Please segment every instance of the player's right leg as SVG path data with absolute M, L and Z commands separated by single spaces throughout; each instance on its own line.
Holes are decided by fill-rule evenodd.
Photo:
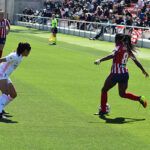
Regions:
M 16 90 L 15 89 L 13 85 L 10 80 L 11 79 L 2 79 L 4 80 L 0 80 L 0 89 L 2 93 L 2 95 L 0 97 L 0 118 L 3 118 L 3 111 L 5 106 L 9 104 L 12 100 L 13 99 L 17 96 Z
M 7 104 L 6 102 L 4 107 L 6 107 L 13 99 L 17 97 L 17 93 L 14 86 L 10 80 L 8 82 L 8 99 Z
M 8 87 L 7 82 L 8 84 L 7 79 L 1 79 L 0 82 L 0 89 L 2 93 L 2 95 L 0 97 L 0 118 L 3 118 L 3 111 L 5 104 L 8 100 L 7 93 L 8 95 Z
M 106 109 L 107 105 L 107 98 L 108 100 L 107 94 L 110 89 L 116 85 L 116 82 L 112 81 L 113 74 L 110 74 L 105 81 L 104 85 L 101 91 L 101 94 L 100 107 L 99 113 L 100 115 L 105 114 L 107 113 Z
M 53 45 L 56 45 L 56 33 L 53 33 L 54 40 L 53 41 Z

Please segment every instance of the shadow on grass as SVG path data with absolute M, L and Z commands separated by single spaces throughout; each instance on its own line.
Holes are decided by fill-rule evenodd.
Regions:
M 130 123 L 134 122 L 143 121 L 147 119 L 142 119 L 128 118 L 121 117 L 113 118 L 109 118 L 105 116 L 100 116 L 98 117 L 106 121 L 106 123 L 113 124 L 119 124 Z
M 9 124 L 19 123 L 17 121 L 13 121 L 7 118 L 1 118 L 0 120 L 0 124 L 1 122 L 4 123 L 11 123 Z
M 1 118 L 0 120 L 0 124 L 1 122 L 6 123 L 19 123 L 16 121 L 14 121 L 10 119 L 6 118 Z M 7 117 L 13 117 L 10 115 L 4 115 Z

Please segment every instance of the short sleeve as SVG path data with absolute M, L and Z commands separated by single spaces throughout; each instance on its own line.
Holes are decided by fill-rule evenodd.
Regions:
M 7 62 L 11 62 L 16 60 L 16 56 L 12 53 L 13 54 L 9 54 L 9 55 L 5 57 Z

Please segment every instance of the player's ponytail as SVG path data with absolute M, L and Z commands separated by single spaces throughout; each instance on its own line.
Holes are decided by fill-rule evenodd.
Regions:
M 19 57 L 25 50 L 30 51 L 31 49 L 31 47 L 29 43 L 21 43 L 21 41 L 18 45 L 17 49 L 17 53 Z
M 124 35 L 124 43 L 126 46 L 129 53 L 137 52 L 136 51 L 136 50 L 134 46 L 131 41 L 131 36 L 129 35 Z

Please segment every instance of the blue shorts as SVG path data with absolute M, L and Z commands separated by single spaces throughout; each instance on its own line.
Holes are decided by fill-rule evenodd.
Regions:
M 0 38 L 0 44 L 4 45 L 6 41 L 6 38 Z
M 128 71 L 127 73 L 116 74 L 112 74 L 111 73 L 112 77 L 111 79 L 113 83 L 127 83 L 129 79 L 129 76 Z

